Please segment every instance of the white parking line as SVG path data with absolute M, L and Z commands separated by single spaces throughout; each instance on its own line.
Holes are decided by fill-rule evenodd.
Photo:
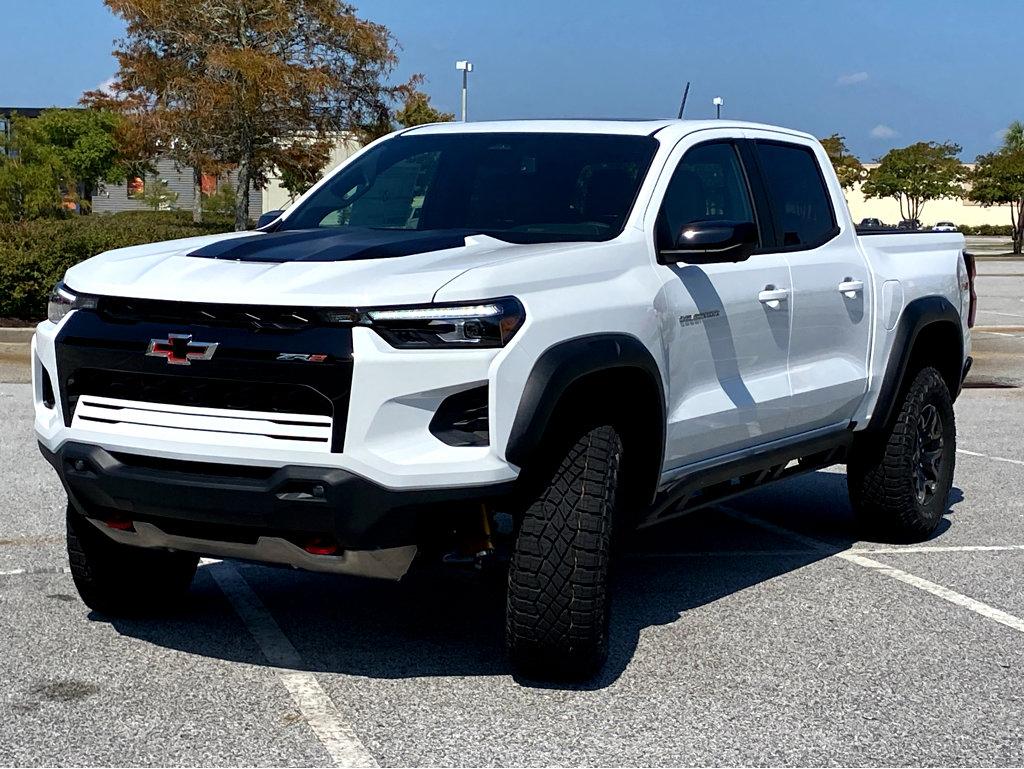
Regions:
M 1018 631 L 1024 634 L 1024 620 L 987 604 L 899 569 L 884 564 L 851 551 L 839 551 L 831 554 L 835 557 L 873 570 L 976 613 L 986 618 Z M 725 512 L 733 517 L 753 525 L 802 543 L 819 551 L 829 550 L 830 546 L 825 542 L 799 533 L 731 508 L 721 507 Z
M 378 767 L 377 762 L 342 717 L 333 702 L 312 673 L 295 669 L 302 666 L 301 656 L 283 633 L 271 614 L 235 567 L 229 563 L 222 562 L 211 565 L 209 571 L 257 643 L 268 662 L 279 668 L 278 675 L 311 729 L 329 754 L 336 767 Z
M 29 567 L 25 568 L 19 568 L 8 570 L 0 570 L 0 576 L 32 575 L 37 574 L 65 574 L 70 573 L 70 567 Z
M 869 555 L 874 554 L 890 554 L 909 553 L 913 554 L 959 552 L 989 552 L 1012 551 L 1024 551 L 1024 545 L 974 545 L 952 546 L 911 546 L 884 548 L 857 548 L 844 551 L 853 554 Z
M 1020 465 L 1024 465 L 1024 461 L 1015 459 L 1000 457 L 996 457 L 994 456 L 990 458 L 995 461 Z
M 879 572 L 900 581 L 974 612 L 986 618 L 1018 631 L 1024 634 L 1024 620 L 994 607 L 909 573 L 862 556 L 844 552 L 837 555 L 845 560 Z
M 955 453 L 981 458 L 986 458 L 1000 462 L 1024 466 L 1024 460 L 1015 459 L 989 455 L 978 452 L 970 451 L 963 449 L 957 448 Z

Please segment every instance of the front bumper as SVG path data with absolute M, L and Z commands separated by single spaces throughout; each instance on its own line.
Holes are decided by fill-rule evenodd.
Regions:
M 298 336 L 278 336 L 279 348 L 264 339 L 241 338 L 235 345 L 218 329 L 183 328 L 169 325 L 143 331 L 135 327 L 131 350 L 110 352 L 105 327 L 80 357 L 83 366 L 161 378 L 234 379 L 247 372 L 258 378 L 272 378 L 274 385 L 304 383 L 320 377 L 319 389 L 338 398 L 334 408 L 318 413 L 285 399 L 281 411 L 313 414 L 316 427 L 272 428 L 277 433 L 296 433 L 271 437 L 237 425 L 260 427 L 269 406 L 259 401 L 242 405 L 246 410 L 233 413 L 240 421 L 227 420 L 239 404 L 202 400 L 194 405 L 212 407 L 170 414 L 161 392 L 130 388 L 119 394 L 105 389 L 86 393 L 105 397 L 72 412 L 58 348 L 90 327 L 74 321 L 77 310 L 59 324 L 41 323 L 33 340 L 33 371 L 36 438 L 51 452 L 59 451 L 67 442 L 100 446 L 112 453 L 139 454 L 167 459 L 277 468 L 292 466 L 340 469 L 394 490 L 484 486 L 515 480 L 519 470 L 504 459 L 502 451 L 509 425 L 491 420 L 490 445 L 453 446 L 443 443 L 430 430 L 431 421 L 446 397 L 493 381 L 493 370 L 506 350 L 397 351 L 369 329 L 357 328 L 351 331 L 352 376 L 347 409 L 343 405 L 344 393 L 337 380 L 317 371 L 318 364 L 265 362 L 237 367 L 230 353 L 246 353 L 251 342 L 276 352 L 297 350 Z M 198 340 L 222 343 L 214 359 L 181 368 L 145 354 L 147 337 L 194 331 Z M 281 440 L 285 437 L 305 438 L 325 420 L 332 420 L 336 449 L 307 440 Z M 96 408 L 120 407 L 121 421 L 98 419 Z M 293 424 L 312 420 L 283 414 L 277 416 Z M 489 411 L 497 414 L 495 390 L 491 387 Z M 329 349 L 312 339 L 305 340 L 309 349 Z M 340 360 L 337 367 L 343 380 L 347 375 Z M 76 378 L 75 387 L 83 387 L 83 380 Z
M 512 484 L 405 491 L 391 490 L 342 469 L 305 466 L 270 468 L 173 460 L 109 451 L 96 445 L 68 442 L 55 452 L 40 443 L 40 450 L 58 473 L 71 501 L 82 514 L 98 521 L 116 519 L 143 523 L 136 531 L 150 538 L 134 544 L 285 563 L 306 568 L 354 573 L 351 569 L 327 568 L 329 561 L 309 561 L 301 547 L 304 542 L 326 541 L 336 545 L 340 558 L 353 552 L 408 547 L 428 542 L 463 515 L 479 509 L 479 503 L 497 500 L 511 491 Z M 291 560 L 281 555 L 283 543 L 304 554 Z

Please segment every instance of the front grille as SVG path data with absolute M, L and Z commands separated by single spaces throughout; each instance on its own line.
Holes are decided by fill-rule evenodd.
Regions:
M 272 330 L 265 326 L 235 327 L 227 325 L 247 314 L 255 316 L 260 309 L 233 305 L 230 315 L 219 316 L 219 325 L 206 316 L 204 323 L 169 323 L 151 319 L 131 322 L 126 311 L 117 322 L 106 311 L 124 310 L 135 301 L 104 299 L 106 310 L 74 312 L 57 335 L 57 378 L 53 382 L 66 425 L 133 438 L 146 437 L 237 447 L 281 448 L 287 440 L 294 449 L 342 452 L 352 376 L 352 329 L 319 325 L 285 332 L 280 324 Z M 189 360 L 188 365 L 171 365 L 168 359 L 147 354 L 153 342 L 170 339 L 170 334 L 194 334 L 197 341 L 217 346 L 210 358 Z M 189 313 L 210 305 L 164 302 L 156 306 L 187 308 Z
M 189 376 L 142 373 L 83 368 L 78 370 L 66 383 L 68 400 L 73 414 L 80 396 L 87 395 L 188 407 L 199 407 L 260 412 L 333 416 L 332 402 L 312 387 L 301 384 L 250 382 Z
M 157 323 L 178 326 L 204 326 L 240 328 L 266 332 L 291 332 L 322 325 L 311 308 L 207 303 L 138 299 L 118 297 L 100 297 L 97 311 L 104 320 L 116 323 Z

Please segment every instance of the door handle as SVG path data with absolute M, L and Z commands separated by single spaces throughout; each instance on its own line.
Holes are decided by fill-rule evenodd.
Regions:
M 777 288 L 768 284 L 765 289 L 759 292 L 758 297 L 758 301 L 773 309 L 779 308 L 782 302 L 788 298 L 789 290 L 785 288 Z
M 855 298 L 857 294 L 863 291 L 864 287 L 864 282 L 860 280 L 856 280 L 848 277 L 838 284 L 837 290 L 847 298 Z

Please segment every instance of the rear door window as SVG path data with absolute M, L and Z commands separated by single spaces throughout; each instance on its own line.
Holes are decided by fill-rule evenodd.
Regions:
M 811 248 L 823 244 L 838 233 L 834 209 L 815 155 L 809 147 L 768 141 L 756 141 L 755 145 L 761 172 L 782 248 Z

